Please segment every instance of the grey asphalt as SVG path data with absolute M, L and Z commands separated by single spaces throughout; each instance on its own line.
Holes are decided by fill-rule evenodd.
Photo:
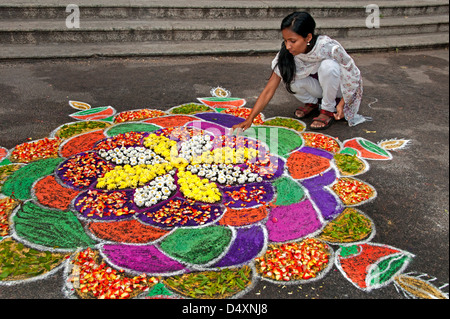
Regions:
M 376 187 L 378 198 L 360 207 L 375 222 L 376 234 L 372 242 L 393 246 L 416 255 L 405 272 L 423 273 L 436 278 L 433 283 L 438 286 L 449 282 L 449 54 L 447 49 L 440 50 L 354 54 L 353 58 L 363 74 L 364 92 L 360 113 L 374 119 L 352 128 L 343 122 L 337 122 L 324 133 L 338 138 L 342 141 L 354 137 L 363 137 L 375 143 L 385 139 L 404 138 L 411 141 L 408 148 L 393 152 L 393 159 L 389 161 L 369 161 L 370 170 L 359 178 Z M 68 116 L 75 111 L 68 104 L 69 100 L 83 101 L 94 106 L 112 105 L 118 112 L 147 107 L 165 110 L 179 104 L 196 101 L 197 97 L 209 96 L 211 87 L 221 86 L 231 91 L 233 96 L 247 99 L 247 106 L 252 107 L 270 74 L 271 55 L 265 56 L 162 58 L 51 60 L 33 61 L 9 61 L 0 63 L 0 145 L 9 149 L 28 140 L 46 137 L 54 128 L 73 120 Z M 403 295 L 396 290 L 393 284 L 368 292 L 357 289 L 334 267 L 322 280 L 298 286 L 276 285 L 261 281 L 243 299 L 404 299 Z M 0 286 L 0 299 L 64 299 L 62 270 L 53 276 L 45 280 L 10 286 Z M 281 86 L 264 113 L 265 117 L 291 116 L 299 103 Z

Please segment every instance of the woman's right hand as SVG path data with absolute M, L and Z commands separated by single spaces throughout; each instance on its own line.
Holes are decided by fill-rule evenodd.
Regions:
M 252 125 L 252 121 L 249 120 L 249 119 L 245 120 L 245 121 L 235 125 L 231 128 L 230 134 L 233 134 L 233 132 L 236 132 L 236 135 L 239 135 L 240 132 L 244 132 L 246 130 Z
M 231 128 L 230 134 L 236 131 L 236 134 L 239 135 L 239 133 L 244 131 L 248 129 L 252 124 L 257 115 L 262 111 L 272 98 L 278 86 L 282 79 L 273 71 L 269 80 L 264 89 L 258 98 L 250 114 L 245 121 L 235 125 Z

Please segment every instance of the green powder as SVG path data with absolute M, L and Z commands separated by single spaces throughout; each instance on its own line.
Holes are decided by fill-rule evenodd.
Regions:
M 376 267 L 371 271 L 369 275 L 370 279 L 370 285 L 382 284 L 388 281 L 401 269 L 403 265 L 411 260 L 411 257 L 407 255 L 400 256 L 396 256 L 390 257 L 378 263 Z
M 13 219 L 18 236 L 36 244 L 42 245 L 50 248 L 75 249 L 79 247 L 86 247 L 95 244 L 86 234 L 81 224 L 71 211 L 65 211 L 45 209 L 38 206 L 29 200 L 20 209 Z
M 282 177 L 273 182 L 273 185 L 276 189 L 277 196 L 275 205 L 285 206 L 288 205 L 300 202 L 304 195 L 304 191 L 300 184 L 291 178 L 286 177 Z
M 256 139 L 264 143 L 269 147 L 269 151 L 273 154 L 277 154 L 282 157 L 287 158 L 289 154 L 294 150 L 298 148 L 302 145 L 302 138 L 295 132 L 291 130 L 283 128 L 266 126 L 252 126 L 243 133 L 242 135 L 246 136 L 250 138 Z
M 165 284 L 159 283 L 158 283 L 151 289 L 147 295 L 148 297 L 159 296 L 170 296 L 174 294 L 163 285 Z
M 110 128 L 107 132 L 107 135 L 111 137 L 114 136 L 125 133 L 130 132 L 152 132 L 160 129 L 161 128 L 152 124 L 140 123 L 135 123 L 131 122 L 131 123 L 120 124 Z
M 358 141 L 360 145 L 361 145 L 372 152 L 380 155 L 389 157 L 389 154 L 383 149 L 377 145 L 371 142 L 366 140 L 361 139 L 359 140 Z
M 41 178 L 54 172 L 56 168 L 63 160 L 63 158 L 50 158 L 32 162 L 16 171 L 12 175 L 8 177 L 2 188 L 2 193 L 10 197 L 14 196 L 16 198 L 20 200 L 25 200 L 31 198 L 31 188 L 34 182 Z
M 353 245 L 351 246 L 340 246 L 341 248 L 340 256 L 344 258 L 354 255 L 358 253 L 358 247 L 357 245 Z
M 174 258 L 182 261 L 194 264 L 204 264 L 218 257 L 225 249 L 229 244 L 232 236 L 231 231 L 229 228 L 221 226 L 213 226 L 204 228 L 179 229 L 170 235 L 161 242 L 161 248 L 168 254 Z

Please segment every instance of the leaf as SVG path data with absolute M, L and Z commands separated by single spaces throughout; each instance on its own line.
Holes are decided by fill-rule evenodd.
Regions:
M 241 279 L 237 278 L 236 279 L 237 284 L 241 289 L 245 289 L 245 284 L 243 283 Z
M 410 140 L 400 139 L 393 139 L 389 140 L 385 140 L 378 143 L 379 146 L 386 150 L 397 150 L 405 148 L 410 144 Z
M 83 102 L 75 101 L 69 101 L 69 105 L 73 108 L 80 110 L 87 110 L 91 108 L 91 105 L 88 104 Z
M 5 270 L 1 272 L 0 275 L 0 279 L 4 279 L 9 276 L 12 272 L 12 271 Z
M 448 299 L 448 295 L 442 292 L 441 290 L 419 276 L 413 276 L 401 274 L 395 277 L 395 281 L 396 285 L 402 289 L 406 293 L 414 298 L 427 299 Z

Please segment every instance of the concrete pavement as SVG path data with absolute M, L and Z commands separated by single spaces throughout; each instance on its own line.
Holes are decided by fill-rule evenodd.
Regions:
M 360 178 L 377 188 L 378 196 L 376 200 L 362 206 L 362 210 L 373 219 L 376 227 L 376 234 L 372 242 L 390 245 L 416 255 L 406 271 L 426 274 L 437 278 L 434 284 L 449 283 L 449 182 L 449 102 L 448 50 L 354 54 L 353 56 L 364 77 L 364 95 L 360 113 L 372 117 L 373 121 L 350 128 L 343 122 L 336 123 L 324 133 L 338 138 L 342 141 L 354 137 L 363 137 L 373 142 L 395 138 L 404 138 L 411 141 L 410 147 L 393 153 L 393 159 L 389 161 L 370 161 L 370 170 Z M 220 85 L 230 90 L 233 96 L 247 99 L 247 106 L 252 107 L 270 74 L 271 55 L 240 57 L 139 58 L 129 59 L 92 59 L 1 62 L 0 67 L 0 146 L 11 148 L 28 140 L 46 137 L 54 128 L 73 120 L 68 116 L 75 111 L 67 104 L 69 100 L 83 101 L 95 106 L 111 105 L 118 111 L 130 110 L 144 107 L 166 109 L 179 104 L 195 101 L 197 97 L 208 96 L 210 88 Z M 305 298 L 342 299 L 391 299 L 404 298 L 392 285 L 369 292 L 358 290 L 334 268 L 322 280 L 299 286 L 285 286 L 261 282 L 243 298 L 262 299 L 301 299 Z M 10 286 L 0 286 L 0 298 L 55 299 L 64 297 L 61 290 L 63 284 L 61 271 L 46 280 Z M 273 100 L 264 112 L 266 117 L 292 115 L 298 103 L 281 85 Z

